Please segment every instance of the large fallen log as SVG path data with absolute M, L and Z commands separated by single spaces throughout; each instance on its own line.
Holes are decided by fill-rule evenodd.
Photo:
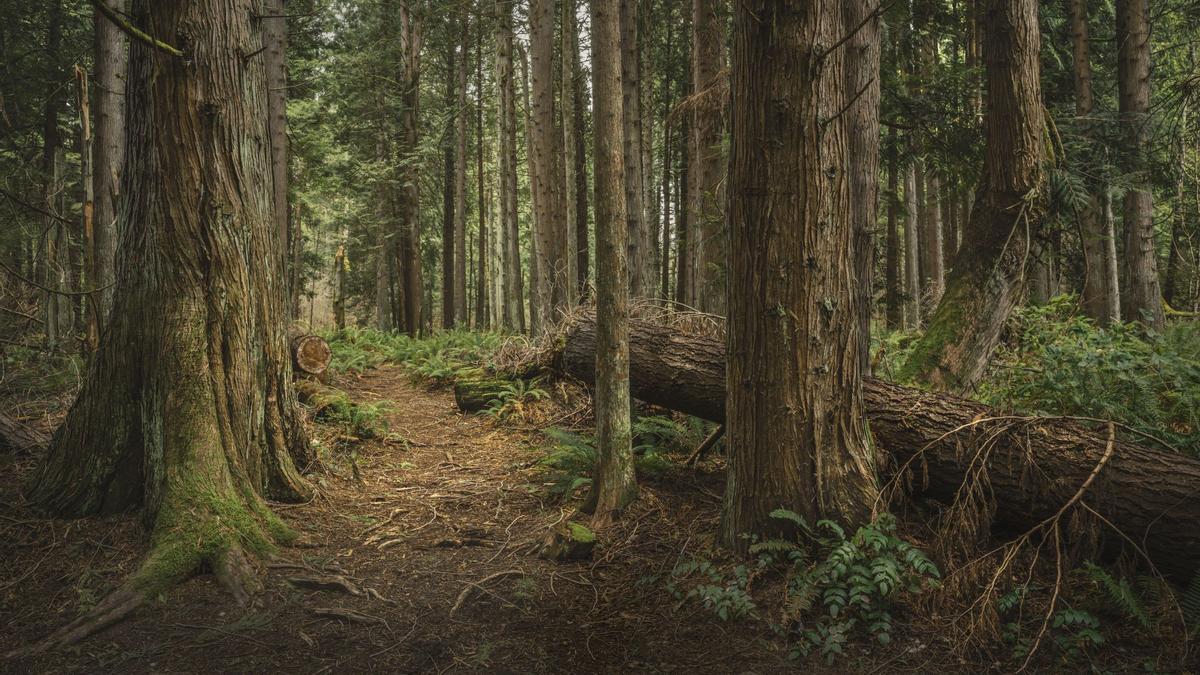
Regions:
M 1028 528 L 1051 516 L 1073 499 L 1094 471 L 1101 468 L 1080 500 L 1146 553 L 1161 572 L 1185 581 L 1200 565 L 1200 459 L 1115 438 L 1110 449 L 1107 425 L 1092 426 L 1068 419 L 1008 415 L 975 401 L 916 390 L 877 380 L 864 383 L 865 410 L 877 445 L 892 458 L 889 471 L 894 475 L 898 468 L 915 468 L 918 478 L 914 487 L 924 496 L 947 502 L 953 500 L 973 467 L 985 466 L 997 522 Z M 631 395 L 644 401 L 716 422 L 724 422 L 725 394 L 725 346 L 721 338 L 686 335 L 653 322 L 633 320 L 630 338 Z M 573 322 L 554 357 L 554 368 L 589 384 L 594 381 L 595 315 L 586 315 Z

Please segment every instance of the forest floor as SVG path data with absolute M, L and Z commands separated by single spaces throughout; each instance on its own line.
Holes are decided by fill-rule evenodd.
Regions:
M 304 545 L 285 549 L 265 571 L 265 591 L 254 610 L 239 609 L 211 575 L 195 577 L 125 621 L 69 650 L 0 664 L 4 672 L 118 671 L 125 672 L 647 672 L 767 673 L 803 669 L 816 672 L 978 672 L 1002 666 L 961 661 L 935 633 L 901 624 L 889 646 L 851 645 L 833 668 L 814 656 L 801 665 L 787 659 L 787 646 L 759 620 L 721 621 L 697 602 L 679 603 L 666 588 L 673 567 L 682 560 L 721 557 L 713 544 L 724 478 L 719 458 L 691 469 L 676 461 L 668 471 L 643 482 L 639 501 L 620 523 L 603 534 L 593 560 L 556 563 L 537 557 L 538 544 L 553 525 L 571 517 L 570 507 L 546 496 L 544 471 L 538 466 L 546 440 L 534 428 L 458 412 L 451 391 L 418 383 L 402 366 L 386 365 L 333 381 L 359 403 L 386 403 L 387 436 L 344 446 L 344 428 L 313 423 L 313 437 L 328 447 L 341 447 L 312 478 L 320 493 L 307 505 L 274 505 L 285 520 L 303 534 Z M 90 608 L 135 568 L 145 548 L 145 535 L 134 517 L 58 521 L 42 519 L 25 508 L 19 489 L 39 458 L 0 455 L 0 626 L 0 655 L 38 640 Z M 22 414 L 56 422 L 66 401 L 23 408 Z M 299 577 L 334 579 L 346 588 L 313 589 Z

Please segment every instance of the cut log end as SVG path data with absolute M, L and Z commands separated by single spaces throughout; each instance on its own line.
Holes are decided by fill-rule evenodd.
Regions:
M 320 377 L 328 369 L 332 356 L 331 348 L 323 338 L 310 334 L 293 336 L 291 343 L 294 367 L 298 374 Z

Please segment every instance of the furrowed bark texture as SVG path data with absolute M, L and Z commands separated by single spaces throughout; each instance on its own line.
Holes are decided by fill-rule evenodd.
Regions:
M 948 395 L 926 392 L 868 378 L 864 384 L 864 411 L 877 446 L 890 456 L 891 472 L 919 454 L 911 466 L 917 475 L 917 493 L 946 502 L 951 501 L 963 482 L 981 440 L 988 439 L 992 446 L 985 461 L 998 522 L 1025 528 L 1053 514 L 1076 492 L 1106 453 L 1107 433 L 1073 421 L 1051 418 L 1013 418 L 977 402 Z M 1200 517 L 1200 461 L 1184 455 L 1116 439 L 1112 456 L 1083 498 L 1086 503 L 1144 549 L 1161 572 L 1186 580 L 1200 562 L 1200 531 L 1194 526 Z M 722 338 L 690 336 L 660 324 L 634 319 L 631 324 L 630 345 L 631 392 L 635 398 L 719 423 L 725 423 L 725 347 Z M 585 314 L 570 328 L 554 363 L 554 369 L 590 384 L 594 377 L 595 319 Z
M 970 391 L 981 375 L 1000 338 L 1003 326 L 1024 290 L 1031 235 L 1040 225 L 1044 122 L 1039 79 L 1039 30 L 1035 0 L 991 0 L 988 8 L 986 62 L 989 117 L 983 170 L 974 207 L 964 234 L 964 243 L 927 330 L 901 370 L 901 380 L 923 380 L 936 389 L 960 393 Z
M 1127 320 L 1142 321 L 1153 327 L 1162 327 L 1165 317 L 1159 282 L 1153 218 L 1153 195 L 1150 189 L 1150 152 L 1152 116 L 1150 106 L 1151 50 L 1149 0 L 1119 0 L 1116 4 L 1117 65 L 1120 120 L 1124 145 L 1118 157 L 1121 169 L 1139 184 L 1126 191 L 1124 198 L 1124 255 L 1125 283 L 1123 304 Z
M 285 318 L 281 244 L 274 214 L 265 71 L 262 60 L 239 58 L 262 48 L 263 36 L 251 0 L 138 1 L 131 10 L 136 23 L 168 44 L 187 46 L 188 59 L 177 58 L 137 42 L 131 46 L 128 164 L 123 177 L 119 281 L 106 339 L 90 365 L 87 380 L 28 489 L 28 499 L 42 510 L 69 517 L 142 508 L 158 543 L 172 536 L 173 528 L 191 528 L 215 515 L 266 511 L 262 497 L 296 501 L 309 493 L 295 466 L 311 459 L 293 391 Z
M 846 116 L 844 50 L 825 51 L 847 30 L 840 7 L 793 1 L 738 2 L 734 26 L 729 177 L 728 376 L 726 440 L 731 457 L 721 537 L 728 547 L 745 548 L 745 534 L 777 534 L 781 524 L 769 514 L 777 508 L 790 509 L 814 522 L 825 517 L 853 526 L 866 521 L 877 494 L 875 472 L 863 426 L 858 339 L 859 320 L 850 200 L 850 149 Z
M 96 10 L 94 18 L 95 73 L 92 81 L 93 109 L 95 122 L 93 152 L 95 201 L 94 206 L 94 274 L 93 287 L 101 288 L 98 308 L 102 326 L 112 305 L 113 289 L 110 285 L 114 278 L 116 246 L 118 235 L 116 231 L 116 207 L 124 161 L 125 72 L 127 39 L 124 32 Z M 107 4 L 118 13 L 126 10 L 126 0 L 113 0 Z
M 593 86 L 596 230 L 596 294 L 597 318 L 593 344 L 587 360 L 596 386 L 595 407 L 597 430 L 597 463 L 592 490 L 585 506 L 594 513 L 596 525 L 602 526 L 619 515 L 636 496 L 631 432 L 629 378 L 629 293 L 627 247 L 626 195 L 624 130 L 628 128 L 622 107 L 621 23 L 624 0 L 592 0 L 592 21 Z

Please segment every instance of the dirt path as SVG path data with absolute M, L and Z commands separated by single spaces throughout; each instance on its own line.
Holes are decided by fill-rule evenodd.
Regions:
M 709 545 L 693 532 L 714 532 L 720 475 L 681 471 L 645 485 L 639 505 L 614 531 L 606 532 L 595 561 L 562 564 L 539 560 L 533 550 L 550 525 L 570 515 L 566 507 L 546 500 L 535 464 L 540 455 L 537 436 L 457 412 L 451 393 L 414 384 L 400 367 L 388 366 L 337 382 L 358 402 L 388 402 L 388 438 L 346 446 L 338 444 L 339 429 L 321 426 L 313 431 L 329 452 L 328 467 L 313 477 L 322 494 L 310 504 L 277 507 L 283 517 L 304 534 L 304 545 L 285 550 L 267 574 L 260 606 L 248 614 L 236 608 L 209 575 L 192 580 L 156 604 L 71 652 L 7 665 L 6 670 L 236 671 L 343 672 L 377 671 L 608 672 L 771 672 L 787 669 L 783 654 L 765 638 L 762 624 L 720 623 L 692 604 L 678 609 L 665 588 L 665 577 L 680 558 Z M 49 632 L 101 597 L 135 565 L 141 548 L 139 529 L 129 519 L 68 523 L 40 520 L 21 510 L 12 485 L 5 484 L 2 516 L 7 527 L 0 620 L 13 628 L 0 637 L 0 653 Z M 14 474 L 26 473 L 31 460 L 20 465 Z

